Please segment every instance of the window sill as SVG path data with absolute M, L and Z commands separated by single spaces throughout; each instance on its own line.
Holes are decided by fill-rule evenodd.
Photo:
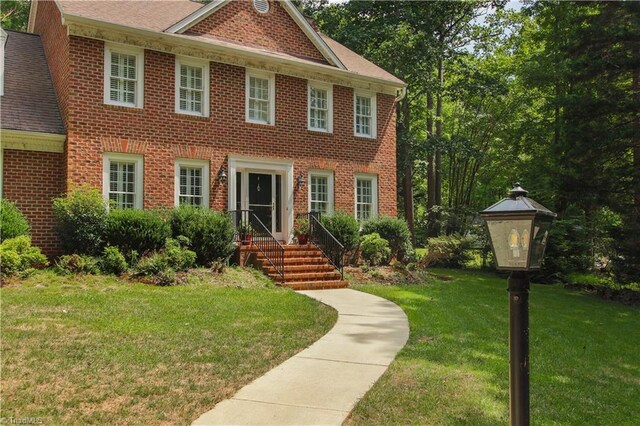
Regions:
M 358 139 L 368 140 L 369 141 L 373 141 L 377 140 L 377 137 L 364 135 L 360 134 L 354 134 L 354 137 Z
M 262 123 L 257 122 L 245 121 L 245 125 L 249 127 L 259 128 L 265 130 L 275 130 L 276 129 L 274 124 Z
M 315 129 L 308 128 L 307 131 L 307 133 L 319 136 L 326 136 L 330 137 L 333 136 L 333 132 Z
M 196 121 L 211 121 L 211 117 L 210 116 L 206 116 L 190 114 L 186 113 L 174 112 L 173 115 L 178 118 L 181 119 Z
M 103 107 L 108 110 L 117 111 L 128 112 L 138 114 L 144 114 L 144 108 L 137 107 L 133 106 L 127 106 L 108 104 L 103 104 Z

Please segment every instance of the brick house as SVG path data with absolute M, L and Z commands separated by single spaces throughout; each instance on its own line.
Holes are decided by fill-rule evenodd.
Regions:
M 217 210 L 253 209 L 278 240 L 289 241 L 295 214 L 310 211 L 346 211 L 361 219 L 382 215 L 396 216 L 396 146 L 395 105 L 406 84 L 313 28 L 289 1 L 254 0 L 248 1 L 215 0 L 205 5 L 191 0 L 121 1 L 32 1 L 27 33 L 7 32 L 5 90 L 2 99 L 2 196 L 16 202 L 31 222 L 34 243 L 50 255 L 59 252 L 52 226 L 51 199 L 78 185 L 86 184 L 102 189 L 105 198 L 113 201 L 118 208 L 151 208 L 184 204 L 204 205 Z

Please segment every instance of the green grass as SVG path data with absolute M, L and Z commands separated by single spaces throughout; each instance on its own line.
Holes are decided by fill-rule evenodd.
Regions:
M 429 279 L 422 285 L 401 286 L 363 285 L 355 288 L 392 300 L 403 308 L 409 319 L 411 331 L 410 339 L 387 372 L 357 406 L 350 420 L 350 424 L 457 424 L 492 425 L 508 423 L 508 315 L 506 280 L 490 274 L 439 269 L 434 274 L 452 276 L 451 282 Z M 533 424 L 592 425 L 631 425 L 640 423 L 640 310 L 554 286 L 534 285 L 530 291 L 531 418 Z
M 312 300 L 288 290 L 277 288 L 259 274 L 230 268 L 226 274 L 215 278 L 201 270 L 190 281 L 190 286 L 158 287 L 132 283 L 108 277 L 61 277 L 49 272 L 41 272 L 23 282 L 0 288 L 2 319 L 0 334 L 2 344 L 1 417 L 41 417 L 45 424 L 188 424 L 219 401 L 233 395 L 238 389 L 315 341 L 331 328 L 337 316 L 334 311 Z

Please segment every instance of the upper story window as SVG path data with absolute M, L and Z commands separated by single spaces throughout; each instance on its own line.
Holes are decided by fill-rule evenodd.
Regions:
M 309 82 L 308 87 L 308 129 L 310 130 L 326 132 L 332 132 L 332 86 Z
M 376 138 L 376 95 L 371 93 L 355 91 L 354 94 L 354 134 L 361 137 Z
M 313 170 L 309 172 L 309 211 L 314 212 L 319 212 L 323 214 L 331 214 L 333 211 L 333 183 L 333 174 L 331 171 L 317 170 Z
M 358 221 L 365 221 L 377 217 L 378 208 L 377 203 L 377 176 L 373 175 L 355 175 L 355 216 Z
M 209 161 L 187 160 L 176 160 L 175 177 L 175 202 L 176 206 L 185 205 L 203 207 L 209 206 Z
M 201 116 L 209 116 L 209 62 L 193 61 L 176 57 L 176 74 L 175 78 L 176 84 L 176 102 L 175 109 L 177 113 L 187 114 Z
M 257 72 L 247 70 L 246 75 L 246 122 L 274 125 L 275 121 L 275 78 L 273 74 Z
M 103 195 L 110 203 L 114 207 L 119 209 L 134 208 L 141 209 L 143 204 L 143 160 L 142 156 L 125 154 L 105 154 L 103 161 Z
M 144 56 L 144 50 L 127 47 L 105 45 L 104 94 L 104 103 L 114 105 L 143 108 Z

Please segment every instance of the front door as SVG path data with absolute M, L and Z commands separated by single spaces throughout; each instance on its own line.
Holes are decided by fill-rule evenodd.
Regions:
M 253 211 L 253 212 L 273 235 L 278 239 L 282 240 L 282 180 L 281 175 L 270 172 L 249 172 L 247 181 L 248 187 L 246 192 L 248 209 Z

